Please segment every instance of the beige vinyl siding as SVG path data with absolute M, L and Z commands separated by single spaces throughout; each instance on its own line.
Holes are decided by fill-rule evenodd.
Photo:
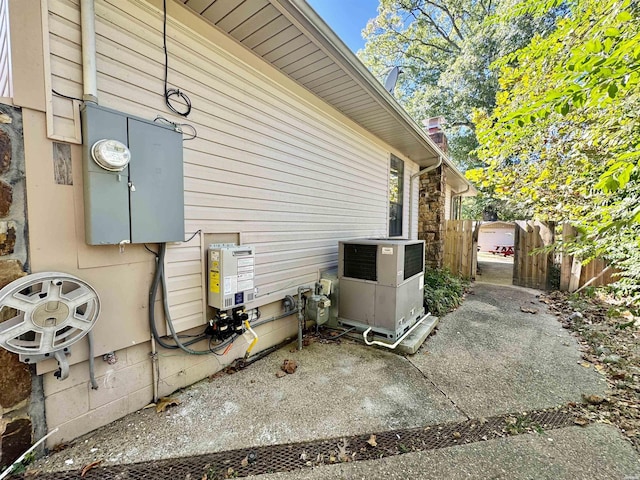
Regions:
M 200 229 L 205 234 L 239 234 L 240 242 L 256 246 L 256 285 L 259 289 L 256 305 L 276 301 L 303 284 L 310 284 L 318 278 L 318 272 L 337 265 L 337 240 L 356 237 L 386 235 L 388 226 L 388 151 L 373 143 L 326 112 L 315 107 L 196 34 L 169 21 L 170 83 L 188 94 L 194 107 L 188 119 L 171 116 L 164 104 L 162 94 L 163 85 L 162 14 L 142 1 L 96 0 L 99 104 L 152 120 L 158 115 L 195 126 L 199 138 L 184 143 L 185 225 L 188 236 Z M 190 243 L 169 246 L 166 262 L 171 313 L 179 331 L 205 323 L 205 236 L 198 235 Z M 77 0 L 49 0 L 52 87 L 71 96 L 81 96 L 80 32 Z M 74 126 L 72 102 L 60 99 L 53 103 L 56 132 Z M 404 232 L 408 232 L 408 187 L 405 191 Z M 405 162 L 405 184 L 417 167 L 411 162 Z M 223 34 L 212 30 L 212 36 Z

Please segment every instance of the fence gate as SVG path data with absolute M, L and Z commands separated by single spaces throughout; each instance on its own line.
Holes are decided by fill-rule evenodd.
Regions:
M 474 242 L 473 231 L 473 220 L 446 220 L 444 252 L 444 266 L 449 269 L 452 274 L 461 276 L 467 278 L 475 278 L 476 251 L 477 240 Z
M 549 278 L 553 265 L 553 252 L 543 253 L 532 253 L 554 243 L 555 222 L 527 221 L 516 221 L 514 236 L 514 253 L 513 284 L 525 287 L 539 289 L 549 289 Z
M 616 270 L 609 266 L 605 259 L 599 258 L 594 259 L 586 265 L 582 265 L 581 259 L 567 254 L 563 252 L 562 257 L 560 283 L 560 290 L 573 292 L 584 287 L 591 286 L 596 287 L 610 284 L 616 280 Z M 563 242 L 569 243 L 576 235 L 576 229 L 567 222 L 563 224 L 562 233 Z

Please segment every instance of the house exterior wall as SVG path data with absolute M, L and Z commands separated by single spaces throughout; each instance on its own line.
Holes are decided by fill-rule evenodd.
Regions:
M 0 105 L 0 288 L 25 275 L 29 267 L 28 260 L 25 188 L 23 126 L 21 110 L 8 105 Z M 32 382 L 31 367 L 19 361 L 18 355 L 0 348 L 0 468 L 9 465 L 32 444 L 32 426 L 30 410 L 30 399 L 32 392 Z M 15 311 L 7 308 L 0 311 L 0 323 L 15 316 Z
M 299 285 L 313 285 L 321 271 L 336 266 L 338 239 L 388 234 L 388 185 L 390 152 L 405 160 L 405 186 L 418 167 L 267 64 L 252 53 L 175 2 L 168 1 L 169 82 L 189 94 L 194 108 L 187 120 L 170 114 L 163 102 L 162 14 L 155 2 L 96 0 L 99 104 L 151 120 L 158 115 L 195 126 L 199 137 L 184 143 L 185 223 L 187 235 L 200 231 L 190 242 L 169 246 L 166 262 L 170 311 L 180 332 L 200 332 L 211 313 L 206 306 L 205 250 L 210 243 L 233 241 L 256 246 L 257 300 L 248 307 L 260 307 L 263 318 L 281 313 L 283 295 L 294 293 Z M 30 98 L 16 79 L 15 98 L 24 99 L 25 147 L 32 272 L 65 271 L 92 284 L 101 297 L 102 311 L 94 331 L 98 390 L 91 390 L 88 381 L 88 348 L 82 341 L 72 347 L 70 378 L 62 382 L 53 378 L 54 362 L 38 363 L 38 373 L 43 374 L 47 427 L 61 429 L 48 440 L 49 446 L 69 440 L 145 406 L 151 399 L 153 389 L 147 301 L 156 261 L 141 245 L 128 245 L 122 253 L 116 246 L 89 246 L 85 244 L 82 163 L 77 102 L 51 94 L 51 89 L 73 97 L 82 97 L 79 9 L 78 0 L 42 0 L 42 28 L 26 13 L 30 6 L 14 0 L 16 18 L 23 20 L 23 42 L 13 46 L 18 55 L 41 51 L 29 64 L 18 59 L 15 78 L 30 78 L 29 88 L 37 88 Z M 163 396 L 216 372 L 243 353 L 249 343 L 241 336 L 224 357 L 184 355 L 158 350 L 158 393 Z M 258 327 L 258 351 L 294 335 L 298 324 L 293 316 Z M 405 188 L 404 235 L 408 233 L 409 188 Z M 102 362 L 101 355 L 114 352 L 115 363 Z M 49 161 L 55 148 L 60 162 Z M 156 305 L 157 318 L 163 318 L 159 301 Z M 36 77 L 39 59 L 43 75 Z M 25 25 L 33 31 L 26 39 Z

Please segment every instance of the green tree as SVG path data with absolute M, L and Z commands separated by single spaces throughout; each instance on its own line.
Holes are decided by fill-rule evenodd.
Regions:
M 487 21 L 495 14 L 512 5 L 515 0 L 380 0 L 378 16 L 370 21 L 363 33 L 367 41 L 364 50 L 358 53 L 370 70 L 382 80 L 392 67 L 399 66 L 402 71 L 395 92 L 396 97 L 416 121 L 420 122 L 430 117 L 444 116 L 448 123 L 445 127 L 449 140 L 451 158 L 464 168 L 479 164 L 472 152 L 477 146 L 471 112 L 476 108 L 491 109 L 495 104 L 495 96 L 499 86 L 496 73 L 489 67 L 493 61 L 527 44 L 534 32 L 548 27 L 550 16 L 535 17 L 529 14 L 520 15 L 505 22 Z
M 573 0 L 567 4 L 566 13 L 554 31 L 546 36 L 536 35 L 527 46 L 498 60 L 493 66 L 500 69 L 500 86 L 495 109 L 476 109 L 474 118 L 480 145 L 478 155 L 489 167 L 468 171 L 468 177 L 494 189 L 496 195 L 505 201 L 531 211 L 539 218 L 571 221 L 579 227 L 582 236 L 570 247 L 586 259 L 595 255 L 603 255 L 624 271 L 631 289 L 640 289 L 640 193 L 637 182 L 640 176 L 640 97 L 638 86 L 640 79 L 640 21 L 638 7 L 627 0 Z M 504 14 L 503 21 L 523 14 L 542 15 L 558 5 L 556 0 L 538 0 L 519 5 Z

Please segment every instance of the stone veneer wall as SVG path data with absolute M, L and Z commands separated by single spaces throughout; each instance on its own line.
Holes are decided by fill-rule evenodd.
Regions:
M 429 268 L 442 268 L 444 257 L 445 211 L 445 191 L 446 179 L 444 167 L 441 166 L 420 176 L 419 210 L 418 217 L 418 238 L 425 241 L 425 266 Z
M 0 288 L 25 275 L 28 267 L 24 147 L 21 109 L 6 105 L 0 105 Z M 20 362 L 17 355 L 0 348 L 0 468 L 9 465 L 31 445 L 33 433 L 30 399 L 32 394 L 32 372 L 30 366 Z M 0 323 L 16 315 L 14 310 L 3 309 L 0 313 Z

